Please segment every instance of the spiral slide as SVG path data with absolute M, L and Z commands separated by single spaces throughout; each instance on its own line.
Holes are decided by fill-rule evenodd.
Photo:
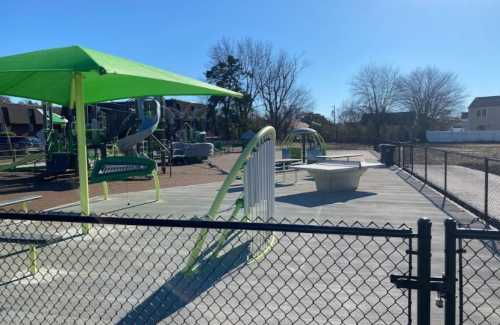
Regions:
M 161 107 L 160 103 L 156 99 L 154 102 L 156 106 L 155 113 L 151 116 L 146 116 L 144 104 L 145 104 L 145 100 L 141 98 L 142 99 L 138 99 L 138 112 L 140 123 L 137 132 L 128 135 L 118 140 L 117 144 L 120 151 L 129 156 L 137 156 L 137 152 L 135 148 L 135 145 L 143 141 L 148 137 L 153 134 L 157 127 L 159 123 L 161 114 Z

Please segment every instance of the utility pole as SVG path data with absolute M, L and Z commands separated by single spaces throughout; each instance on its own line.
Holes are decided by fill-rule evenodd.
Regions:
M 338 139 L 338 128 L 336 120 L 336 108 L 334 104 L 333 107 L 333 108 L 331 113 L 333 118 L 333 122 L 335 130 L 335 140 L 337 143 Z

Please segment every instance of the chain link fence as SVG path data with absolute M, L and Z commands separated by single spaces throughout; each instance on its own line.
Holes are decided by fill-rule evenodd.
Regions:
M 480 157 L 453 152 L 447 152 L 447 171 L 446 169 L 447 183 L 446 191 L 463 202 L 467 202 L 470 206 L 479 211 L 484 211 L 485 207 L 485 193 L 487 193 L 485 186 L 485 159 Z
M 493 218 L 500 220 L 500 160 L 494 159 L 488 159 L 488 191 L 487 189 L 488 196 L 488 207 L 487 214 Z
M 481 157 L 452 151 L 408 144 L 400 144 L 400 149 L 395 151 L 402 151 L 403 158 L 400 163 L 396 158 L 398 165 L 427 184 L 431 185 L 447 197 L 456 201 L 476 214 L 481 216 L 493 224 L 500 227 L 500 160 L 492 158 Z
M 0 311 L 0 319 L 5 323 L 120 323 L 211 324 L 215 323 L 244 324 L 284 323 L 313 324 L 339 323 L 346 324 L 407 324 L 411 316 L 410 297 L 407 290 L 395 288 L 389 279 L 391 273 L 412 274 L 411 248 L 412 233 L 406 226 L 346 224 L 306 225 L 285 221 L 280 224 L 246 223 L 212 221 L 135 218 L 124 216 L 83 217 L 65 214 L 1 214 L 0 231 L 0 297 L 3 301 Z M 184 272 L 185 263 L 201 229 L 208 229 L 207 243 L 193 273 Z M 221 231 L 231 232 L 219 248 Z M 91 224 L 89 234 L 82 230 L 84 221 Z
M 490 231 L 493 229 L 481 220 L 477 220 L 470 224 L 464 224 L 460 225 L 465 238 L 458 236 L 458 297 L 459 301 L 458 306 L 458 318 L 459 324 L 500 324 L 500 298 L 498 294 L 500 291 L 500 233 L 496 230 Z M 481 233 L 467 235 L 468 230 L 485 230 L 489 231 L 490 238 L 482 238 Z

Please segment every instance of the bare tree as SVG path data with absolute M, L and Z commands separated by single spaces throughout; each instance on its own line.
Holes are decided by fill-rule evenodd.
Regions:
M 270 122 L 276 129 L 279 137 L 284 136 L 293 121 L 299 117 L 301 113 L 310 110 L 313 104 L 309 91 L 299 86 L 297 79 L 304 66 L 298 57 L 293 57 L 282 51 L 276 56 L 272 58 L 266 69 L 256 76 L 257 80 L 257 87 L 260 98 L 265 109 L 266 116 Z
M 279 137 L 283 136 L 290 124 L 304 112 L 312 108 L 313 104 L 309 91 L 299 86 L 297 79 L 304 66 L 299 57 L 291 56 L 283 51 L 277 53 L 269 43 L 247 39 L 233 41 L 225 39 L 218 42 L 210 51 L 211 64 L 223 62 L 230 56 L 237 58 L 243 70 L 241 77 L 241 90 L 248 98 L 247 102 L 251 107 L 246 110 L 250 116 L 253 109 L 263 107 L 265 117 L 276 129 Z
M 361 69 L 354 77 L 351 83 L 351 92 L 358 105 L 364 113 L 369 113 L 375 129 L 375 136 L 380 137 L 382 128 L 384 123 L 384 115 L 392 110 L 395 106 L 397 98 L 397 89 L 398 81 L 400 76 L 399 71 L 391 66 L 385 65 L 381 65 L 369 64 Z
M 340 123 L 356 123 L 361 121 L 362 116 L 363 112 L 359 106 L 354 102 L 350 101 L 344 101 L 341 106 L 341 111 L 339 115 L 339 119 Z
M 398 88 L 399 92 L 399 99 L 401 106 L 408 110 L 416 112 L 416 123 L 417 135 L 421 140 L 425 140 L 425 132 L 435 124 L 447 118 L 463 103 L 464 97 L 464 88 L 459 82 L 456 74 L 442 71 L 435 67 L 416 68 L 406 76 L 400 79 Z
M 258 41 L 248 38 L 236 41 L 224 38 L 216 43 L 210 50 L 210 65 L 214 66 L 223 62 L 227 61 L 228 57 L 233 57 L 237 59 L 241 67 L 242 71 L 240 82 L 241 87 L 241 91 L 245 93 L 248 97 L 249 105 L 254 105 L 258 97 L 257 80 L 256 76 L 262 74 L 270 64 L 272 60 L 272 46 L 268 43 Z

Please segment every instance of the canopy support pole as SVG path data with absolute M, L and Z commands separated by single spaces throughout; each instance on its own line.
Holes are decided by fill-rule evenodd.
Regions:
M 74 103 L 76 111 L 77 150 L 78 152 L 78 165 L 80 189 L 80 200 L 81 214 L 87 216 L 90 214 L 89 197 L 88 172 L 87 167 L 87 154 L 86 135 L 85 112 L 84 98 L 83 81 L 82 73 L 76 72 L 73 77 L 73 82 L 74 90 L 72 93 L 74 97 Z M 89 224 L 83 224 L 82 229 L 85 234 L 89 232 Z

